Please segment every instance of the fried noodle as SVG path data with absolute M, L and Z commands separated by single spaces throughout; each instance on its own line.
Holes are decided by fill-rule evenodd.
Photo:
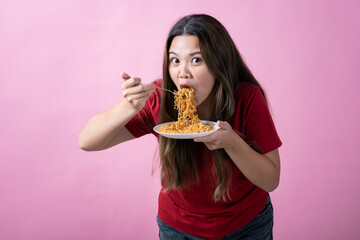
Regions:
M 194 89 L 185 87 L 175 92 L 174 103 L 174 107 L 178 112 L 178 121 L 164 125 L 160 127 L 159 131 L 164 133 L 177 134 L 182 134 L 199 133 L 214 130 L 213 126 L 207 124 L 203 124 L 199 118 L 196 112 L 196 106 L 194 98 Z

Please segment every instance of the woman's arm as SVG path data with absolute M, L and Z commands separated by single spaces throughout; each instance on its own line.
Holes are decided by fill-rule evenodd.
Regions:
M 155 89 L 154 84 L 141 84 L 141 78 L 132 78 L 123 72 L 122 77 L 126 80 L 122 86 L 124 99 L 113 107 L 92 117 L 87 123 L 79 136 L 78 143 L 80 148 L 87 151 L 93 151 L 102 150 L 116 145 L 122 142 L 133 139 L 134 137 L 125 127 L 126 123 L 134 117 L 144 106 L 146 101 Z
M 276 189 L 279 184 L 280 172 L 280 157 L 277 149 L 265 154 L 261 154 L 252 149 L 232 128 L 227 122 L 217 121 L 220 129 L 214 133 L 208 136 L 194 139 L 197 142 L 204 142 L 209 149 L 212 150 L 223 148 L 235 164 L 249 181 L 265 191 L 270 192 Z

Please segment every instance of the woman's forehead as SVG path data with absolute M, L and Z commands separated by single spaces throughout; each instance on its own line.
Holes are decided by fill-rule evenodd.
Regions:
M 182 54 L 190 54 L 194 52 L 200 52 L 200 49 L 199 40 L 197 36 L 189 35 L 182 35 L 174 37 L 172 41 L 169 49 L 169 53 Z

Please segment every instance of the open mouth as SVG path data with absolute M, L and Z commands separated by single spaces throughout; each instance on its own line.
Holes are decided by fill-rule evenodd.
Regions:
M 192 87 L 186 84 L 182 84 L 181 83 L 180 88 L 192 88 Z

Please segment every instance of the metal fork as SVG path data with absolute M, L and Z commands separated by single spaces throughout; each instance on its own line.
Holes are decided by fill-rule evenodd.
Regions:
M 178 94 L 177 94 L 174 92 L 168 89 L 163 88 L 155 86 L 155 88 L 162 90 L 167 91 L 175 95 L 180 95 Z M 182 94 L 183 97 L 185 94 Z
M 163 88 L 155 86 L 155 88 L 159 89 L 170 92 L 171 93 L 175 95 L 176 95 L 174 92 L 168 89 Z
M 178 94 L 177 94 L 172 91 L 168 89 L 163 88 L 155 86 L 155 88 L 162 90 L 167 91 L 173 94 L 174 95 L 180 95 Z M 123 79 L 126 80 L 130 79 L 131 77 L 126 74 L 125 75 L 124 77 L 123 75 Z M 183 96 L 186 94 L 181 95 Z M 141 82 L 140 84 L 142 84 Z

